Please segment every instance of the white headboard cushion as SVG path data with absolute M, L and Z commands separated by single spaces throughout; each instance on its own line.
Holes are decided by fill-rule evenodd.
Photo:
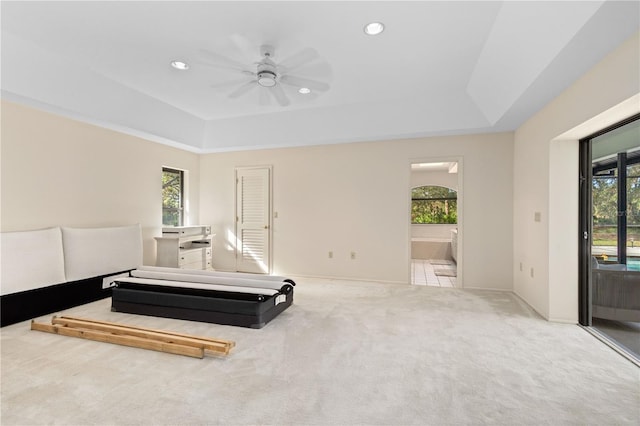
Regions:
M 143 254 L 142 234 L 140 224 L 130 226 L 103 228 L 62 228 L 62 235 L 64 247 L 64 261 L 67 281 L 74 281 L 136 268 L 142 264 Z
M 13 232 L 5 232 L 0 235 L 0 294 L 4 295 L 33 289 L 65 282 L 64 259 L 61 231 L 59 227 L 40 230 Z

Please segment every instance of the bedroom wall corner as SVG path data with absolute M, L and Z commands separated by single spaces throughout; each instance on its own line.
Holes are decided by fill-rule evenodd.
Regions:
M 106 227 L 140 223 L 143 237 L 144 264 L 155 264 L 155 242 L 153 237 L 161 235 L 161 166 L 172 165 L 189 171 L 190 223 L 198 223 L 200 185 L 198 155 L 121 133 L 3 100 L 2 104 L 1 149 L 1 217 L 0 228 L 1 232 L 40 229 L 55 226 L 84 227 Z

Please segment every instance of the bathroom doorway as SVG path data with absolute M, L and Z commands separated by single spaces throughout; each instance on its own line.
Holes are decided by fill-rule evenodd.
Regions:
M 410 183 L 410 209 L 409 213 L 410 243 L 410 284 L 442 287 L 462 287 L 461 271 L 462 209 L 462 180 L 461 159 L 424 160 L 411 162 Z

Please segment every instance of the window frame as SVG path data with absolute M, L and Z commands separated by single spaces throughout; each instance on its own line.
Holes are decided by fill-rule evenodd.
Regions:
M 180 180 L 179 193 L 179 207 L 165 207 L 164 202 L 164 181 L 162 184 L 163 197 L 162 206 L 162 226 L 184 226 L 185 196 L 185 171 L 183 170 L 170 167 L 166 167 L 162 166 L 162 177 L 166 173 L 177 174 Z M 169 223 L 165 223 L 165 213 L 169 212 L 173 213 L 178 212 L 178 224 Z

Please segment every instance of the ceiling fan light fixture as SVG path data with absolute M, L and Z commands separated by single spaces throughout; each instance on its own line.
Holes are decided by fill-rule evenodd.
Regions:
M 311 93 L 311 89 L 310 89 L 306 87 L 301 87 L 298 91 L 299 93 L 304 95 L 309 94 Z
M 364 30 L 365 34 L 370 35 L 377 35 L 383 32 L 384 30 L 384 24 L 380 22 L 371 22 L 364 27 Z
M 170 63 L 173 68 L 184 71 L 189 69 L 189 65 L 185 62 L 177 60 L 174 60 Z
M 270 71 L 262 71 L 257 74 L 258 79 L 257 80 L 258 84 L 264 87 L 271 87 L 275 86 L 276 82 L 276 74 Z

